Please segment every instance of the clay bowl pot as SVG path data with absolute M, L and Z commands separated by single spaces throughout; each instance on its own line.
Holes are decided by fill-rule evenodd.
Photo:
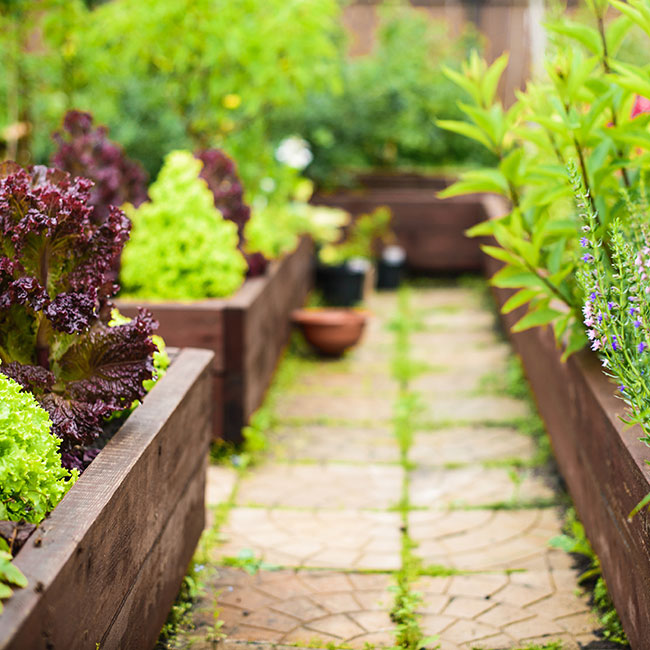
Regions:
M 292 313 L 292 322 L 300 328 L 307 341 L 321 354 L 327 356 L 340 356 L 348 349 L 356 345 L 361 337 L 368 316 L 362 312 L 348 309 L 334 308 L 322 308 L 320 309 L 305 309 L 297 310 Z

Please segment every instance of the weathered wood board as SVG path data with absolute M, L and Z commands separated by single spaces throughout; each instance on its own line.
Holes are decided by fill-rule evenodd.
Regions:
M 211 434 L 211 351 L 184 349 L 175 358 L 169 370 L 111 440 L 53 512 L 34 533 L 15 558 L 15 565 L 27 576 L 29 587 L 16 591 L 0 616 L 0 650 L 85 650 L 99 647 L 103 650 L 137 650 L 153 647 L 182 581 L 203 527 L 204 505 L 205 465 Z
M 461 197 L 445 200 L 437 198 L 437 192 L 448 185 L 448 180 L 441 177 L 430 177 L 413 174 L 378 174 L 361 176 L 359 180 L 364 185 L 360 189 L 336 191 L 332 193 L 317 193 L 312 199 L 312 203 L 345 209 L 355 216 L 370 212 L 381 206 L 390 207 L 393 216 L 392 227 L 398 242 L 406 251 L 407 265 L 410 269 L 421 272 L 449 272 L 480 271 L 482 267 L 482 256 L 478 242 L 464 236 L 465 231 L 475 225 L 481 219 L 476 197 Z

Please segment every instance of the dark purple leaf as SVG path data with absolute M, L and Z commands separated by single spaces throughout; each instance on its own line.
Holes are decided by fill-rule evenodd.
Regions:
M 55 133 L 53 137 L 59 147 L 51 160 L 52 164 L 76 177 L 90 178 L 94 183 L 89 202 L 94 208 L 93 220 L 97 223 L 102 223 L 108 218 L 111 206 L 120 206 L 127 202 L 137 206 L 147 200 L 147 174 L 138 163 L 127 158 L 120 146 L 108 139 L 108 131 L 106 127 L 93 127 L 91 114 L 73 110 L 67 113 L 64 119 L 63 131 Z
M 194 156 L 204 164 L 200 176 L 207 184 L 213 195 L 215 207 L 220 211 L 224 218 L 237 224 L 239 236 L 239 248 L 243 253 L 245 248 L 244 228 L 250 217 L 250 209 L 243 201 L 243 187 L 237 174 L 235 163 L 223 151 L 216 149 L 211 149 L 197 152 Z M 249 263 L 248 278 L 263 274 L 268 263 L 262 255 L 258 253 L 252 255 L 244 254 Z

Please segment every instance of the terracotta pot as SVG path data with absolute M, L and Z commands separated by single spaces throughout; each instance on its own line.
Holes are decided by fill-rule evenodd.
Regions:
M 297 310 L 292 313 L 292 322 L 300 327 L 307 341 L 322 354 L 328 356 L 341 356 L 344 351 L 358 343 L 363 331 L 367 317 L 363 312 L 345 309 L 326 308 L 313 310 L 305 309 Z

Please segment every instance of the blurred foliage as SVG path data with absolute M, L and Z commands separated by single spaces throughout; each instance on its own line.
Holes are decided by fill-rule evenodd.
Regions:
M 332 265 L 342 264 L 349 260 L 357 258 L 372 260 L 377 257 L 378 249 L 389 242 L 394 236 L 391 230 L 391 221 L 392 215 L 390 209 L 386 207 L 379 207 L 371 213 L 361 215 L 349 226 L 346 237 L 343 241 L 325 246 L 320 250 L 319 257 L 322 263 Z
M 154 178 L 166 153 L 171 149 L 220 147 L 237 160 L 244 184 L 254 195 L 262 178 L 273 177 L 277 193 L 288 195 L 297 174 L 276 161 L 268 134 L 267 115 L 277 107 L 301 102 L 305 92 L 336 84 L 339 29 L 339 6 L 335 0 L 138 0 L 115 0 L 103 3 L 74 0 L 1 0 L 0 5 L 0 55 L 6 64 L 0 76 L 0 135 L 4 140 L 5 155 L 23 162 L 45 161 L 53 149 L 49 134 L 60 125 L 63 114 L 70 109 L 91 110 L 97 121 L 108 126 L 113 137 L 123 145 L 128 155 L 141 161 Z
M 340 49 L 338 63 L 342 86 L 309 93 L 306 102 L 280 109 L 273 117 L 272 130 L 278 138 L 290 132 L 296 133 L 308 142 L 314 157 L 305 173 L 320 186 L 344 185 L 353 180 L 355 171 L 371 169 L 406 169 L 461 165 L 467 162 L 490 162 L 494 158 L 459 135 L 447 133 L 435 124 L 436 119 L 463 119 L 456 102 L 466 96 L 442 73 L 441 64 L 457 68 L 471 49 L 479 46 L 479 36 L 469 28 L 457 39 L 450 38 L 447 23 L 432 20 L 420 11 L 406 5 L 381 7 L 381 22 L 376 46 L 371 54 L 351 59 Z

